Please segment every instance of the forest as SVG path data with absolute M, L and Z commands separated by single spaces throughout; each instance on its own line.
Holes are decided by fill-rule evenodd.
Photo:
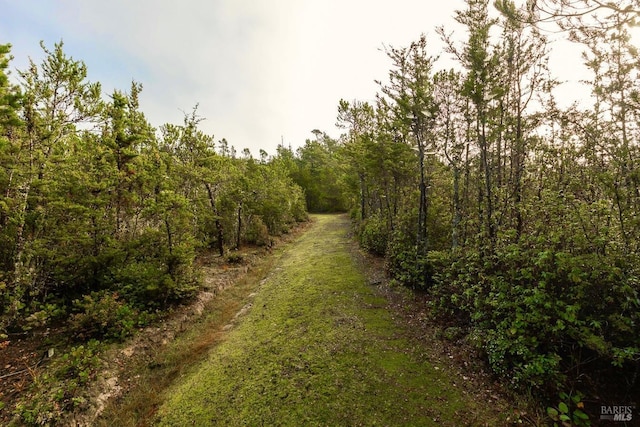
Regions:
M 388 272 L 397 283 L 428 294 L 433 317 L 481 352 L 492 372 L 513 388 L 560 405 L 560 413 L 551 407 L 549 417 L 571 416 L 573 424 L 582 426 L 581 398 L 596 391 L 629 400 L 637 397 L 640 362 L 640 171 L 640 66 L 638 49 L 631 41 L 630 28 L 637 23 L 640 8 L 588 1 L 577 11 L 571 2 L 531 2 L 521 9 L 509 0 L 467 0 L 454 17 L 467 31 L 460 41 L 440 27 L 437 32 L 447 52 L 432 51 L 426 35 L 403 47 L 385 46 L 391 69 L 370 101 L 338 101 L 337 123 L 344 133 L 336 139 L 319 130 L 297 150 L 281 145 L 273 156 L 261 151 L 259 159 L 201 131 L 197 106 L 179 123 L 152 127 L 139 107 L 140 83 L 103 95 L 100 83 L 90 81 L 85 64 L 66 55 L 61 41 L 50 48 L 42 42 L 45 58 L 10 76 L 11 45 L 0 45 L 0 341 L 19 333 L 62 324 L 81 340 L 122 340 L 174 305 L 192 298 L 199 289 L 198 255 L 208 250 L 232 258 L 234 249 L 246 245 L 268 246 L 275 237 L 307 219 L 307 212 L 349 212 L 362 248 L 385 258 Z M 561 108 L 555 94 L 559 84 L 548 64 L 551 45 L 540 24 L 552 22 L 580 48 L 591 77 L 583 86 L 589 102 Z M 457 66 L 438 70 L 438 55 L 453 57 Z
M 142 84 L 133 82 L 128 92 L 118 91 L 103 97 L 100 84 L 88 81 L 86 65 L 66 55 L 61 42 L 50 48 L 41 43 L 46 58 L 39 64 L 31 62 L 27 70 L 18 70 L 19 86 L 9 80 L 10 45 L 0 45 L 0 341 L 5 342 L 30 333 L 63 327 L 76 342 L 65 356 L 78 365 L 62 371 L 60 379 L 73 382 L 43 404 L 27 404 L 22 411 L 22 420 L 35 423 L 45 413 L 73 410 L 75 391 L 87 383 L 96 343 L 122 340 L 160 317 L 172 307 L 195 296 L 201 286 L 196 260 L 199 254 L 212 251 L 233 260 L 233 250 L 243 245 L 271 246 L 271 236 L 287 233 L 296 223 L 308 220 L 303 190 L 289 177 L 286 161 L 263 154 L 255 160 L 247 150 L 240 156 L 226 140 L 217 141 L 200 131 L 197 107 L 184 117 L 184 123 L 152 127 L 138 106 Z
M 638 7 L 592 2 L 529 2 L 529 8 L 517 8 L 513 2 L 505 1 L 467 0 L 465 9 L 457 11 L 454 19 L 466 28 L 467 40 L 457 41 L 441 27 L 437 32 L 447 47 L 445 52 L 432 52 L 425 36 L 404 47 L 385 47 L 391 66 L 387 80 L 381 80 L 374 102 L 340 100 L 337 123 L 346 131 L 337 142 L 325 136 L 299 150 L 302 160 L 319 151 L 325 153 L 327 171 L 339 171 L 346 200 L 340 202 L 350 209 L 362 246 L 386 258 L 388 272 L 398 283 L 428 293 L 436 319 L 482 351 L 492 371 L 518 391 L 562 402 L 562 411 L 550 408 L 552 418 L 578 425 L 586 422 L 580 408 L 585 394 L 636 401 L 640 366 L 640 287 L 638 242 L 640 237 L 640 154 L 639 53 L 629 34 L 638 17 Z M 592 78 L 584 83 L 584 95 L 590 102 L 561 107 L 554 90 L 560 85 L 549 66 L 550 43 L 540 23 L 553 21 L 583 52 L 583 60 Z M 450 69 L 437 69 L 437 56 L 450 55 L 458 65 Z

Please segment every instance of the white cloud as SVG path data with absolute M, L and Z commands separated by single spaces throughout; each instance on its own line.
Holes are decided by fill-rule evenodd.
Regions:
M 6 15 L 0 17 L 0 36 L 15 44 L 13 55 L 35 55 L 39 50 L 37 40 L 44 39 L 48 46 L 63 38 L 67 53 L 88 63 L 90 79 L 100 81 L 107 90 L 127 90 L 132 79 L 143 83 L 142 109 L 154 126 L 182 121 L 182 110 L 189 111 L 196 103 L 200 104 L 199 113 L 204 116 L 203 129 L 218 139 L 224 137 L 240 151 L 247 146 L 255 153 L 261 148 L 273 153 L 281 138 L 295 147 L 303 144 L 315 128 L 337 135 L 333 127 L 339 98 L 371 100 L 377 91 L 374 79 L 386 80 L 390 64 L 381 48 L 385 45 L 405 46 L 425 32 L 435 55 L 442 48 L 434 27 L 443 24 L 452 29 L 454 8 L 465 6 L 463 2 L 429 2 L 421 0 L 397 0 L 392 3 L 380 0 L 185 0 L 180 2 L 169 0 L 113 0 L 109 1 L 63 0 L 52 2 L 41 0 L 18 2 L 0 0 Z

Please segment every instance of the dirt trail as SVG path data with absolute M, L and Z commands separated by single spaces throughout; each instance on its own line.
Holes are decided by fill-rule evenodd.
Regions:
M 158 424 L 163 426 L 202 425 L 337 425 L 508 425 L 517 419 L 509 402 L 498 396 L 487 383 L 452 366 L 451 360 L 429 339 L 418 339 L 414 325 L 397 310 L 398 298 L 382 297 L 379 275 L 369 280 L 354 256 L 352 242 L 348 235 L 349 223 L 346 216 L 324 215 L 315 217 L 315 223 L 305 234 L 288 247 L 261 285 L 249 304 L 223 328 L 227 338 L 212 350 L 207 360 L 195 367 L 166 392 L 166 401 L 159 411 Z

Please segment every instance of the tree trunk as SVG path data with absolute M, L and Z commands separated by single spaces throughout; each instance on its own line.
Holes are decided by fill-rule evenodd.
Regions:
M 522 205 L 522 179 L 524 172 L 524 164 L 525 150 L 522 126 L 522 111 L 519 107 L 516 122 L 516 129 L 515 142 L 516 146 L 514 179 L 514 207 L 516 219 L 516 241 L 520 241 L 523 230 Z
M 485 230 L 488 240 L 490 253 L 493 253 L 495 240 L 495 231 L 493 223 L 493 199 L 491 183 L 491 170 L 488 157 L 488 150 L 486 134 L 486 128 L 484 120 L 483 118 L 481 122 L 478 123 L 478 131 L 481 159 L 484 176 L 484 189 L 485 207 L 484 214 Z
M 240 248 L 241 239 L 242 219 L 242 201 L 239 202 L 237 213 L 237 226 L 236 245 L 236 249 Z
M 460 197 L 459 184 L 460 186 L 460 171 L 458 167 L 454 165 L 453 170 L 453 207 L 452 230 L 452 239 L 451 241 L 452 249 L 456 249 L 459 244 L 459 227 L 461 220 Z
M 215 222 L 217 233 L 217 241 L 218 249 L 220 256 L 224 256 L 224 237 L 222 224 L 220 220 L 220 217 L 215 201 L 214 193 L 209 183 L 204 183 L 208 193 L 209 199 L 213 212 L 215 216 Z
M 366 192 L 364 176 L 363 174 L 359 174 L 360 182 L 360 199 L 361 221 L 365 220 L 367 216 L 365 211 L 366 207 Z
M 424 146 L 419 141 L 419 156 L 420 178 L 419 188 L 420 192 L 418 226 L 417 239 L 418 249 L 419 253 L 425 253 L 428 247 L 427 226 L 427 188 L 424 167 L 424 159 L 425 155 L 424 150 Z

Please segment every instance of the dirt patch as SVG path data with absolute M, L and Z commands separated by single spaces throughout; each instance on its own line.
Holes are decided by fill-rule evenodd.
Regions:
M 9 422 L 11 416 L 10 412 L 14 406 L 13 402 L 15 402 L 19 397 L 32 383 L 35 372 L 41 369 L 45 358 L 46 353 L 43 344 L 43 336 L 35 336 L 27 337 L 23 335 L 14 335 L 0 344 L 0 402 L 3 402 L 3 406 L 0 410 L 0 424 L 5 425 Z

